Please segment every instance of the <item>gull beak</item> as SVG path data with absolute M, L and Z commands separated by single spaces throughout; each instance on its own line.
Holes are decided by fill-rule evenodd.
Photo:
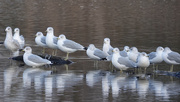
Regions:
M 25 52 L 24 49 L 19 49 L 20 52 Z
M 61 39 L 59 38 L 58 36 L 57 40 Z

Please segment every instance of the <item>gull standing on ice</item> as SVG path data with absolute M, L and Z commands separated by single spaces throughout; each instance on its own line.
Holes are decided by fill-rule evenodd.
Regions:
M 132 47 L 130 50 L 129 55 L 128 53 L 128 58 L 133 61 L 136 62 L 137 62 L 137 58 L 139 54 L 138 49 L 136 47 Z
M 6 27 L 5 32 L 6 30 L 6 37 L 4 42 L 4 46 L 13 53 L 13 56 L 18 56 L 19 54 L 19 49 L 21 49 L 21 47 L 18 41 L 14 39 L 13 40 L 12 32 L 12 28 L 10 27 Z
M 112 53 L 113 48 L 110 44 L 110 39 L 108 38 L 104 38 L 103 49 L 102 48 L 103 52 L 107 55 L 106 56 L 112 55 L 113 51 Z
M 120 55 L 123 57 L 128 57 L 129 49 L 130 51 L 129 46 L 124 46 L 124 47 L 123 51 L 120 51 Z
M 23 57 L 23 61 L 24 61 L 26 65 L 34 67 L 42 66 L 43 65 L 52 64 L 51 61 L 50 61 L 46 59 L 41 58 L 41 57 L 34 54 L 32 54 L 32 50 L 31 47 L 26 47 L 22 50 L 26 52 L 24 53 Z
M 180 54 L 177 52 L 172 51 L 169 47 L 165 47 L 164 51 L 163 52 L 163 56 L 162 54 L 163 58 L 163 59 L 166 63 L 171 65 L 170 71 L 172 72 L 173 70 L 173 65 L 177 65 L 180 64 Z
M 141 68 L 145 68 L 145 72 L 146 70 L 146 68 L 150 65 L 149 56 L 144 52 L 140 52 L 142 53 L 139 53 L 137 60 L 137 67 Z
M 112 59 L 112 63 L 116 68 L 121 70 L 122 73 L 122 70 L 127 70 L 129 68 L 135 68 L 136 67 L 136 63 L 128 59 L 130 58 L 126 57 L 122 57 L 119 52 L 120 52 L 118 48 L 114 48 L 113 51 Z
M 44 48 L 46 48 L 47 47 L 46 42 L 46 36 L 44 36 L 42 32 L 37 32 L 36 35 L 35 41 L 37 45 L 41 46 L 42 48 L 43 46 L 43 54 L 44 52 Z
M 14 34 L 13 39 L 17 40 L 19 43 L 21 47 L 21 49 L 23 49 L 25 44 L 25 40 L 23 36 L 24 35 L 20 35 L 20 29 L 19 28 L 15 28 L 14 30 Z
M 46 31 L 47 32 L 46 39 L 46 45 L 50 48 L 51 48 L 56 50 L 52 52 L 54 52 L 53 55 L 56 55 L 58 47 L 57 46 L 57 38 L 59 37 L 54 36 L 54 29 L 52 27 L 48 27 Z
M 160 46 L 158 48 L 157 46 L 156 52 L 152 52 L 148 54 L 150 63 L 152 63 L 153 64 L 153 68 L 155 63 L 156 64 L 161 63 L 163 60 L 162 54 L 164 50 L 164 48 Z
M 67 61 L 69 53 L 72 53 L 79 50 L 82 51 L 87 50 L 87 48 L 76 42 L 65 38 L 67 37 L 63 34 L 62 34 L 58 36 L 60 37 L 56 38 L 58 39 L 57 44 L 58 48 L 62 51 L 67 53 L 66 59 Z
M 86 53 L 91 59 L 104 60 L 106 59 L 107 55 L 101 50 L 95 47 L 94 44 L 90 44 L 86 52 Z

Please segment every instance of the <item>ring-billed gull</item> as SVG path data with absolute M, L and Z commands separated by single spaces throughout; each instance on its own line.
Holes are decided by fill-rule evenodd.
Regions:
M 168 64 L 172 65 L 170 71 L 173 71 L 173 65 L 175 65 L 180 64 L 180 54 L 177 52 L 172 51 L 169 47 L 165 47 L 164 51 L 163 52 L 163 60 Z
M 148 54 L 150 63 L 152 63 L 153 64 L 153 68 L 155 63 L 156 64 L 161 63 L 163 60 L 162 54 L 164 50 L 164 48 L 160 46 L 158 48 L 157 46 L 156 52 L 152 52 Z
M 108 38 L 104 38 L 103 49 L 102 48 L 103 51 L 107 56 L 112 55 L 113 51 L 112 53 L 113 48 L 110 44 L 110 39 Z
M 116 68 L 121 70 L 122 73 L 122 70 L 127 70 L 128 68 L 132 68 L 136 67 L 136 63 L 128 59 L 130 58 L 126 57 L 122 57 L 119 52 L 120 52 L 118 48 L 114 48 L 113 51 L 112 59 L 112 63 Z
M 63 34 L 62 34 L 60 35 L 59 35 L 57 44 L 59 49 L 62 51 L 67 53 L 66 59 L 67 61 L 69 53 L 72 53 L 79 50 L 83 51 L 87 49 L 87 48 L 76 42 L 65 38 L 67 37 Z
M 137 58 L 139 54 L 138 49 L 136 47 L 132 47 L 129 52 L 128 57 L 129 59 L 135 62 L 137 62 Z
M 32 54 L 32 50 L 31 47 L 26 47 L 22 50 L 26 52 L 24 53 L 23 57 L 23 61 L 24 61 L 26 65 L 34 67 L 36 67 L 48 64 L 52 64 L 51 61 L 50 61 L 46 59 L 41 58 L 41 57 L 34 54 Z
M 92 59 L 103 60 L 105 60 L 107 56 L 106 55 L 103 51 L 95 47 L 94 44 L 90 44 L 88 47 L 87 51 L 86 52 L 86 53 L 88 56 L 89 57 Z
M 23 35 L 20 35 L 20 29 L 19 28 L 15 28 L 14 31 L 13 39 L 17 40 L 19 43 L 21 47 L 21 49 L 24 48 L 25 43 L 25 39 L 24 39 Z
M 124 47 L 123 51 L 120 51 L 120 55 L 123 57 L 128 57 L 129 49 L 130 51 L 129 46 L 124 46 Z
M 46 31 L 47 32 L 46 39 L 46 44 L 49 48 L 56 49 L 53 54 L 54 55 L 56 55 L 56 52 L 58 48 L 57 45 L 57 38 L 59 37 L 54 36 L 54 29 L 52 27 L 48 27 Z
M 137 60 L 137 67 L 141 68 L 145 68 L 145 72 L 146 70 L 146 68 L 150 65 L 149 56 L 144 52 L 140 52 L 142 53 L 139 53 Z
M 18 41 L 14 39 L 13 40 L 12 32 L 12 28 L 10 27 L 6 27 L 5 32 L 6 30 L 6 37 L 4 42 L 4 46 L 13 53 L 13 56 L 18 56 L 19 54 L 19 49 L 21 49 L 21 47 Z
M 46 36 L 44 36 L 42 32 L 37 32 L 36 35 L 35 41 L 37 45 L 41 46 L 42 48 L 43 46 L 43 51 L 44 53 L 44 48 L 46 48 L 47 47 L 46 42 Z

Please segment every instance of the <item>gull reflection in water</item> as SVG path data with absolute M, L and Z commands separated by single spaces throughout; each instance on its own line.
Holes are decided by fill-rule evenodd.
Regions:
M 128 74 L 124 73 L 119 74 L 121 73 L 116 73 L 115 77 L 112 79 L 111 80 L 112 94 L 113 98 L 114 98 L 118 97 L 120 92 L 122 91 L 120 90 L 126 90 L 128 87 L 129 86 L 134 84 L 128 84 L 130 80 L 131 81 L 128 77 Z
M 104 98 L 107 98 L 109 94 L 110 86 L 110 82 L 109 77 L 110 79 L 110 73 L 106 73 L 104 77 L 102 77 L 102 91 Z
M 74 74 L 72 71 L 68 71 L 68 73 L 66 73 L 58 74 L 56 77 L 56 84 L 57 90 L 59 93 L 63 93 L 65 89 L 73 86 L 77 84 L 83 80 L 83 75 L 82 74 L 78 75 Z
M 32 83 L 33 81 L 35 85 L 35 89 L 41 89 L 42 86 L 44 82 L 44 77 L 50 75 L 51 73 L 51 71 L 47 71 L 39 68 L 29 68 L 25 70 L 24 69 L 23 76 L 23 83 L 24 87 L 29 88 L 30 88 Z
M 168 90 L 169 86 L 171 88 L 177 85 L 170 83 L 172 84 L 163 84 L 162 82 L 158 81 L 151 80 L 150 83 L 150 88 L 154 93 L 155 91 L 155 95 L 158 96 L 162 96 L 164 100 L 168 100 L 170 98 L 169 95 Z
M 5 94 L 10 94 L 12 84 L 17 82 L 16 78 L 18 75 L 20 71 L 21 70 L 17 67 L 19 66 L 10 66 L 10 67 L 4 70 L 4 90 Z
M 86 82 L 88 86 L 93 87 L 95 83 L 100 81 L 101 79 L 100 72 L 102 71 L 99 70 L 95 70 L 97 71 L 89 71 L 86 75 Z
M 160 96 L 162 100 L 170 100 L 169 99 L 170 97 L 168 89 L 171 87 L 176 87 L 177 84 L 170 83 L 166 83 L 166 84 L 160 81 L 156 81 L 153 79 L 151 79 L 149 75 L 141 74 L 142 75 L 136 74 L 132 75 L 125 73 L 113 73 L 107 72 L 102 78 L 102 93 L 103 97 L 107 99 L 108 98 L 110 93 L 112 93 L 112 97 L 114 98 L 121 97 L 121 93 L 122 94 L 126 92 L 132 92 L 132 94 L 136 94 L 137 93 L 139 98 L 137 99 L 142 100 L 146 100 L 147 96 L 148 95 L 152 95 L 153 92 L 156 97 Z M 163 99 L 162 98 L 163 96 Z
M 148 94 L 149 86 L 149 81 L 148 76 L 147 76 L 144 74 L 140 75 L 142 76 L 137 76 L 140 77 L 137 81 L 137 89 L 140 99 L 145 99 L 147 94 Z

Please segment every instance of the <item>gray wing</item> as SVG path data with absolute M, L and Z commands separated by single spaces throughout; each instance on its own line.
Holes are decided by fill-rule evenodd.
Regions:
M 58 40 L 58 37 L 54 37 L 53 39 L 53 43 L 56 44 L 57 44 Z
M 130 68 L 132 68 L 136 67 L 136 64 L 132 61 L 127 58 L 123 57 L 121 57 L 118 59 L 118 63 L 122 64 Z
M 127 53 L 124 51 L 120 51 L 120 55 L 123 57 L 127 57 Z
M 148 54 L 150 60 L 151 59 L 152 59 L 156 57 L 156 52 L 150 52 L 152 53 Z
M 107 61 L 111 61 L 112 59 L 112 55 L 110 55 L 106 57 Z
M 176 52 L 172 52 L 170 53 L 169 53 L 167 58 L 170 60 L 177 61 L 175 62 L 180 63 L 180 54 Z
M 114 54 L 113 53 L 113 48 L 111 46 L 109 50 L 107 53 L 110 55 Z
M 41 39 L 41 42 L 44 44 L 46 44 L 46 37 L 44 35 Z
M 35 55 L 31 54 L 33 55 L 28 56 L 28 60 L 29 60 L 35 63 L 46 63 L 50 61 L 46 59 L 44 59 L 42 58 L 36 55 Z
M 80 49 L 85 48 L 83 46 L 78 43 L 75 42 L 71 40 L 65 40 L 63 46 L 68 47 L 66 48 L 76 49 Z
M 25 41 L 23 35 L 21 35 L 20 38 L 22 41 Z
M 98 49 L 95 49 L 94 51 L 94 55 L 99 57 L 102 58 L 106 58 L 106 56 L 104 52 Z
M 16 48 L 18 49 L 22 49 L 18 41 L 14 39 L 13 38 L 13 43 Z

